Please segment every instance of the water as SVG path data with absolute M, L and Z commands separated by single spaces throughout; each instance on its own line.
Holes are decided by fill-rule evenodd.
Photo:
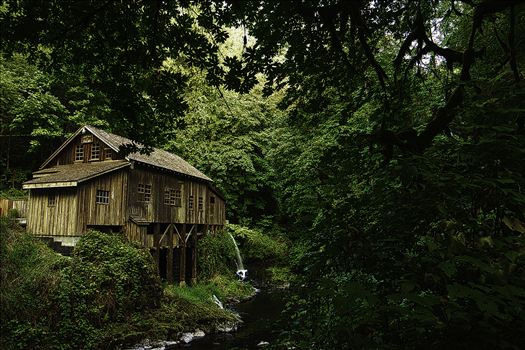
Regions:
M 238 349 L 262 349 L 256 345 L 263 341 L 273 343 L 279 334 L 280 328 L 275 325 L 276 321 L 278 320 L 285 303 L 285 291 L 269 291 L 263 290 L 250 300 L 234 305 L 233 309 L 240 314 L 244 322 L 236 332 L 220 334 L 213 334 L 189 344 L 189 349 L 196 350 L 200 350 L 209 349 L 213 350 Z
M 244 268 L 242 257 L 236 241 L 231 233 L 228 233 L 232 240 L 235 248 L 236 254 L 236 258 L 237 271 L 236 273 L 239 278 L 243 281 L 247 278 L 247 274 L 248 270 Z
M 240 251 L 236 242 L 232 234 L 228 232 L 228 233 L 232 240 L 233 241 L 236 253 L 237 261 L 236 260 L 237 267 L 237 271 L 244 270 L 244 268 L 243 261 L 241 256 Z

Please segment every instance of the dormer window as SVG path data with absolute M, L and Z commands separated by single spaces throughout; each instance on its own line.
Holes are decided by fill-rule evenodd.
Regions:
M 84 150 L 83 145 L 76 145 L 75 150 L 75 161 L 83 161 L 84 157 Z
M 94 143 L 91 148 L 91 160 L 99 160 L 100 158 L 100 144 L 98 143 Z

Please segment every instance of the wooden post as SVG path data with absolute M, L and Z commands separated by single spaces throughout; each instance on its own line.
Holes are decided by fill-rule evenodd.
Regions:
M 180 250 L 180 255 L 179 253 L 180 261 L 180 268 L 179 283 L 181 287 L 182 287 L 186 285 L 185 279 L 186 265 L 186 224 L 184 223 L 182 227 L 181 238 L 181 242 L 179 246 Z
M 154 241 L 155 253 L 154 257 L 157 269 L 157 273 L 160 274 L 160 269 L 159 265 L 160 261 L 160 241 L 159 243 L 160 237 L 160 224 L 155 222 L 154 227 Z
M 173 276 L 174 278 L 173 269 L 173 235 L 174 231 L 173 228 L 173 224 L 169 224 L 168 241 L 167 272 L 167 279 L 168 283 L 173 283 Z
M 194 286 L 197 282 L 197 243 L 198 239 L 197 234 L 196 232 L 193 237 L 192 257 L 192 277 L 191 282 Z

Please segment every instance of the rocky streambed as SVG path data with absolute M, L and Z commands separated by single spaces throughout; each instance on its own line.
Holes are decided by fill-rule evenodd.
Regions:
M 207 334 L 199 329 L 181 334 L 178 339 L 157 341 L 146 340 L 128 349 L 130 350 L 165 350 L 183 348 L 195 350 L 202 350 L 206 349 L 221 350 L 234 348 L 249 349 L 260 349 L 274 342 L 279 334 L 280 330 L 276 323 L 284 307 L 286 301 L 285 297 L 286 291 L 280 290 L 265 289 L 255 294 L 253 298 L 234 304 L 225 306 L 239 315 L 239 322 L 232 324 L 226 324 L 217 326 L 214 332 Z

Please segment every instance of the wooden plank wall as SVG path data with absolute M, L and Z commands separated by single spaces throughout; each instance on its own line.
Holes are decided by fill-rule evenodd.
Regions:
M 123 169 L 94 179 L 84 184 L 81 184 L 78 190 L 79 205 L 78 216 L 78 221 L 83 233 L 88 225 L 102 225 L 121 226 L 125 225 L 128 218 L 126 209 L 127 199 L 128 169 Z M 110 191 L 110 198 L 108 204 L 96 204 L 96 194 L 97 190 L 101 190 Z
M 80 232 L 77 220 L 77 201 L 75 188 L 63 188 L 59 190 L 55 189 L 38 190 L 38 189 L 31 190 L 28 208 L 28 213 L 27 228 L 29 232 L 38 235 L 67 236 L 77 236 Z M 56 194 L 56 206 L 48 206 L 48 194 Z
M 129 241 L 135 242 L 139 244 L 143 247 L 153 247 L 153 235 L 148 235 L 147 230 L 148 226 L 144 225 L 139 225 L 131 221 L 127 221 L 125 229 L 125 234 Z
M 150 222 L 167 223 L 171 222 L 176 223 L 201 224 L 208 223 L 209 217 L 207 213 L 210 209 L 209 200 L 209 193 L 212 193 L 206 183 L 200 182 L 186 178 L 178 177 L 172 174 L 158 171 L 155 169 L 144 168 L 136 166 L 131 172 L 129 186 L 129 214 L 140 218 Z M 180 207 L 169 205 L 164 203 L 165 189 L 170 188 L 174 189 L 181 185 L 182 199 L 182 206 Z M 214 221 L 218 224 L 223 223 L 222 218 L 224 215 L 224 202 L 220 198 L 213 194 L 216 198 L 214 212 L 215 210 Z M 138 184 L 147 184 L 151 185 L 151 198 L 149 202 L 141 202 L 141 197 L 138 192 Z M 191 211 L 188 204 L 190 196 L 193 196 L 193 208 Z M 204 203 L 201 211 L 198 206 L 200 196 Z
M 48 167 L 54 166 L 56 165 L 71 164 L 75 162 L 75 154 L 76 146 L 81 144 L 81 138 L 85 135 L 80 134 L 65 148 L 56 156 L 54 161 L 50 163 Z M 94 143 L 100 143 L 100 158 L 93 161 L 102 161 L 106 160 L 105 148 L 108 147 L 94 135 L 90 134 L 94 138 L 92 143 L 83 143 L 84 151 L 84 157 L 83 162 L 91 162 L 91 145 Z M 117 153 L 111 150 L 111 159 L 117 159 Z

